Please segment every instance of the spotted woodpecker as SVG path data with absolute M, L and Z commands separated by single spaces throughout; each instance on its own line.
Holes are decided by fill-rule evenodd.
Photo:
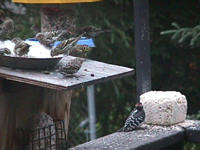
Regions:
M 138 103 L 135 105 L 135 109 L 131 112 L 129 116 L 126 120 L 123 128 L 118 131 L 127 132 L 128 132 L 132 131 L 136 129 L 144 122 L 145 118 L 145 114 L 142 103 Z

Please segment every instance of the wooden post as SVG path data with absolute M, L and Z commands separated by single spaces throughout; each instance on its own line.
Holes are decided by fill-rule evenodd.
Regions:
M 35 115 L 41 110 L 43 93 L 43 88 L 36 86 L 31 85 L 2 79 L 0 83 L 1 83 L 0 91 L 0 138 L 1 136 L 0 143 L 0 149 L 3 150 L 15 150 L 24 149 L 23 145 L 24 146 L 29 143 L 24 143 L 23 138 L 25 138 L 17 134 L 17 129 L 31 129 L 33 124 L 32 119 L 34 115 Z
M 74 8 L 75 6 L 69 4 L 65 5 L 61 4 L 63 5 L 43 5 L 41 9 L 41 28 L 42 32 L 46 32 L 56 30 L 67 30 L 71 32 L 74 32 L 76 27 L 76 13 Z M 72 91 L 59 91 L 47 89 L 45 89 L 44 97 L 44 111 L 48 114 L 55 120 L 65 120 L 65 124 L 66 134 L 67 136 L 68 130 L 70 112 L 71 99 Z
M 137 101 L 139 101 L 139 96 L 144 93 L 151 90 L 151 69 L 150 50 L 150 42 L 149 23 L 149 7 L 148 0 L 134 0 L 134 13 L 135 33 L 135 41 L 136 61 L 136 76 L 137 96 Z

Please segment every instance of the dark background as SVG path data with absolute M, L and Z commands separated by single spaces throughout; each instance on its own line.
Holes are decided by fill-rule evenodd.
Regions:
M 188 115 L 196 114 L 192 116 L 195 119 L 200 119 L 200 115 L 198 115 L 198 111 L 200 107 L 200 46 L 192 47 L 187 44 L 181 44 L 176 41 L 171 39 L 171 35 L 161 35 L 160 32 L 173 29 L 172 22 L 176 22 L 181 27 L 193 27 L 200 24 L 200 2 L 197 0 L 166 0 L 162 1 L 150 0 L 150 27 L 151 49 L 152 71 L 152 90 L 163 90 L 167 91 L 172 90 L 179 91 L 186 96 L 188 103 Z M 89 58 L 105 62 L 123 66 L 135 68 L 134 34 L 133 1 L 131 0 L 104 0 L 103 2 L 83 4 L 75 4 L 78 18 L 77 19 L 77 26 L 94 25 L 98 27 L 111 29 L 112 33 L 107 33 L 95 38 L 95 43 L 97 47 L 90 53 Z M 96 100 L 97 122 L 97 133 L 98 137 L 114 132 L 122 126 L 125 119 L 133 108 L 135 103 L 136 93 L 136 76 L 131 76 L 102 84 L 96 85 Z M 26 13 L 24 15 L 13 13 L 5 8 L 3 8 L 6 14 L 7 15 L 14 19 L 16 26 L 15 36 L 18 36 L 24 39 L 29 38 L 34 36 L 34 32 L 30 29 L 32 25 L 40 26 L 40 19 L 39 15 L 40 5 L 23 5 L 26 9 Z M 85 89 L 74 91 L 74 99 L 72 103 L 73 112 L 75 110 L 80 111 L 81 106 L 87 106 L 86 103 Z M 186 145 L 185 149 L 198 149 L 197 145 Z M 2 7 L 4 5 L 4 2 L 1 0 Z M 85 98 L 80 100 L 80 96 Z

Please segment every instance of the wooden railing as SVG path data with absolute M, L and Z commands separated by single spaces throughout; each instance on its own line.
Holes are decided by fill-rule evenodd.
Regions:
M 142 125 L 141 129 L 136 130 L 131 132 L 117 132 L 97 139 L 77 146 L 73 148 L 70 148 L 70 150 L 124 150 L 158 150 L 162 149 L 169 150 L 183 150 L 183 141 L 196 142 L 200 142 L 200 121 L 188 120 L 184 121 L 186 122 L 180 123 L 172 126 L 162 127 L 164 126 L 146 125 Z

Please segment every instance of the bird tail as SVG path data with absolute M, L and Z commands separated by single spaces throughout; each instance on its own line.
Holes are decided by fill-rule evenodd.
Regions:
M 123 132 L 124 131 L 124 127 L 123 127 L 119 129 L 118 128 L 117 132 Z

